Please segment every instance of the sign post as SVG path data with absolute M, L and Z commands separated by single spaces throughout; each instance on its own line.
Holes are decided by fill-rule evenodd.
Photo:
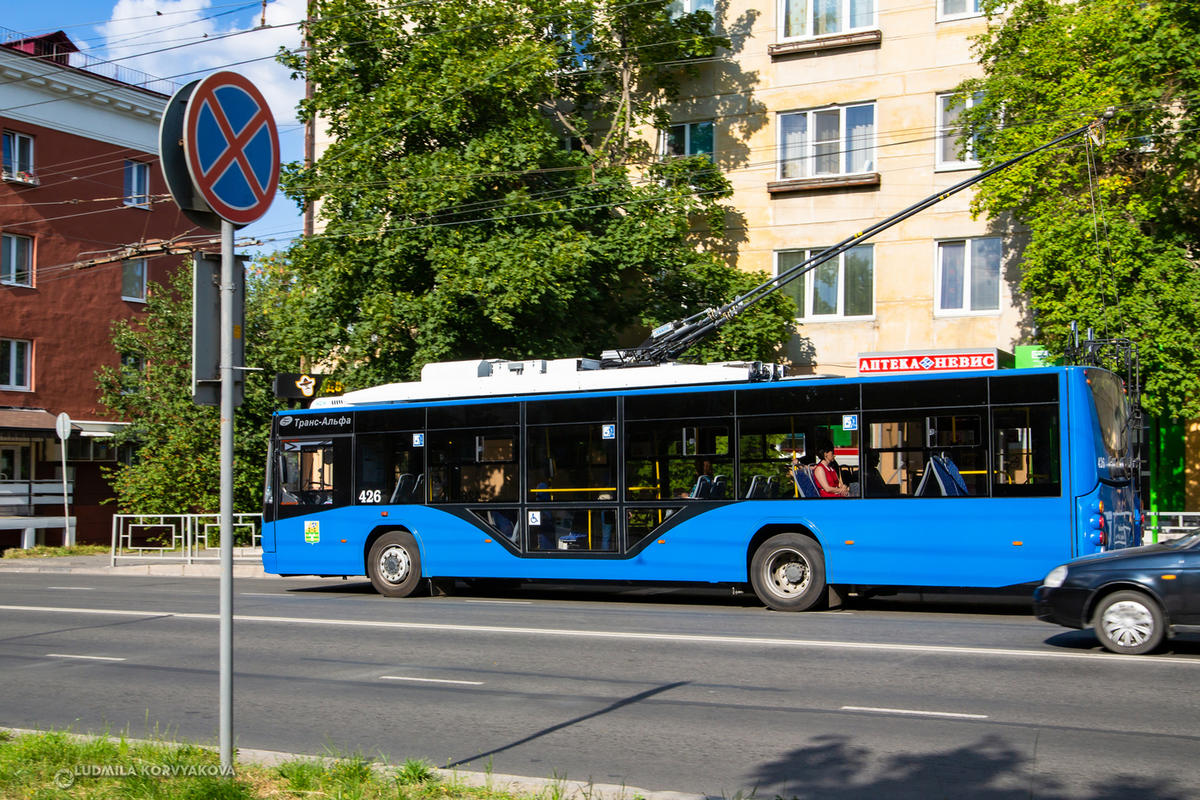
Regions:
M 219 746 L 222 771 L 232 776 L 233 758 L 232 612 L 233 608 L 232 546 L 233 534 L 233 445 L 236 371 L 244 367 L 235 361 L 235 340 L 241 340 L 241 298 L 235 273 L 234 230 L 260 218 L 270 205 L 279 181 L 279 138 L 270 109 L 258 88 L 243 76 L 230 72 L 219 72 L 184 87 L 169 103 L 159 131 L 164 173 L 175 200 L 194 222 L 210 228 L 219 226 L 221 242 L 220 293 L 220 561 L 220 699 Z M 181 174 L 180 161 L 186 166 L 187 179 Z
M 61 442 L 61 458 L 64 520 L 63 537 L 63 547 L 69 547 L 74 545 L 74 538 L 71 534 L 69 511 L 69 504 L 66 459 L 67 451 L 67 444 L 71 431 L 71 420 L 67 412 L 61 412 L 56 419 L 56 432 Z

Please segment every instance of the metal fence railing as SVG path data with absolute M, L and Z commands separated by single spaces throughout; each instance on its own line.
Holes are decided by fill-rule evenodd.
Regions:
M 1197 531 L 1200 527 L 1200 512 L 1147 512 L 1146 517 L 1143 541 L 1147 543 L 1166 541 L 1184 536 Z
M 119 560 L 144 560 L 149 559 L 189 563 L 219 560 L 219 514 L 179 514 L 147 515 L 119 514 L 113 516 L 112 525 L 111 563 L 114 567 Z M 250 562 L 259 560 L 262 515 L 258 513 L 233 514 L 234 561 Z

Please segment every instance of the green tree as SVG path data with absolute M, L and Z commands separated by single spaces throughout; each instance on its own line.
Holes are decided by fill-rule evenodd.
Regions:
M 1002 172 L 980 185 L 974 207 L 1003 225 L 1009 220 L 1028 227 L 1028 245 L 1023 253 L 1021 285 L 1036 315 L 1036 339 L 1060 353 L 1067 344 L 1070 321 L 1095 328 L 1100 336 L 1130 338 L 1138 345 L 1145 376 L 1143 402 L 1150 412 L 1191 416 L 1200 415 L 1200 274 L 1196 262 L 1200 232 L 1200 195 L 1196 193 L 1200 155 L 1200 5 L 1169 0 L 1021 0 L 989 4 L 993 22 L 975 45 L 985 76 L 962 84 L 963 93 L 983 92 L 966 116 L 979 159 L 987 166 L 1045 142 L 1113 107 L 1117 110 L 1101 141 L 1074 140 Z
M 290 253 L 296 284 L 286 298 L 289 316 L 309 322 L 306 335 L 335 357 L 351 387 L 416 377 L 423 363 L 473 357 L 525 358 L 596 354 L 617 344 L 618 337 L 729 298 L 725 293 L 749 282 L 708 251 L 724 234 L 730 184 L 705 156 L 659 160 L 642 133 L 664 128 L 681 79 L 696 73 L 695 60 L 711 56 L 728 41 L 712 35 L 710 14 L 671 15 L 671 0 L 498 0 L 488 3 L 460 0 L 382 6 L 370 0 L 314 0 L 306 52 L 281 57 L 314 88 L 301 113 L 326 125 L 333 141 L 313 166 L 290 165 L 283 182 L 288 193 L 300 203 L 317 203 L 325 233 L 296 243 Z M 757 309 L 694 356 L 771 358 L 794 326 L 791 302 L 781 297 Z
M 103 403 L 117 418 L 131 423 L 117 435 L 117 442 L 135 444 L 138 453 L 132 464 L 116 466 L 109 474 L 121 513 L 213 513 L 219 509 L 219 415 L 217 407 L 195 405 L 191 398 L 191 270 L 183 269 L 176 273 L 169 287 L 153 285 L 149 291 L 145 318 L 116 321 L 111 328 L 114 347 L 126 363 L 121 368 L 103 367 L 95 374 Z M 270 415 L 278 405 L 269 386 L 275 371 L 293 371 L 303 353 L 290 344 L 298 340 L 288 336 L 287 320 L 275 316 L 279 296 L 288 290 L 275 282 L 284 271 L 277 256 L 260 262 L 248 278 L 244 332 L 247 366 L 264 368 L 262 372 L 246 372 L 245 400 L 235 413 L 234 478 L 234 507 L 237 512 L 251 512 L 260 509 Z

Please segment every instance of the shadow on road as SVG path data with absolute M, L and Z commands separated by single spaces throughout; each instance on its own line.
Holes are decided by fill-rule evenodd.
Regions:
M 688 684 L 689 680 L 666 684 L 647 690 L 615 702 L 593 712 L 550 726 L 525 737 L 511 742 L 444 765 L 448 769 L 452 769 L 485 759 L 558 731 L 646 700 L 654 696 Z
M 812 746 L 796 749 L 776 761 L 763 764 L 753 773 L 756 784 L 773 787 L 772 794 L 792 800 L 893 800 L 946 798 L 980 800 L 1064 800 L 1085 797 L 1091 800 L 1183 800 L 1194 796 L 1192 788 L 1182 787 L 1172 779 L 1118 774 L 1119 764 L 1114 763 L 1113 773 L 1095 779 L 1087 786 L 1065 787 L 1053 778 L 1039 774 L 1032 757 L 996 736 L 985 736 L 977 741 L 938 753 L 880 753 L 855 743 L 851 737 L 840 735 L 814 737 Z

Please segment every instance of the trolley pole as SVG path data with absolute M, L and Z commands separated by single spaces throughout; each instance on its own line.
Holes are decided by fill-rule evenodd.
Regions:
M 221 565 L 219 595 L 219 613 L 220 617 L 219 646 L 220 677 L 219 682 L 219 743 L 221 768 L 227 774 L 232 774 L 233 764 L 233 616 L 233 512 L 234 374 L 234 225 L 225 219 L 221 221 L 220 336 L 220 498 L 219 503 L 220 555 Z

